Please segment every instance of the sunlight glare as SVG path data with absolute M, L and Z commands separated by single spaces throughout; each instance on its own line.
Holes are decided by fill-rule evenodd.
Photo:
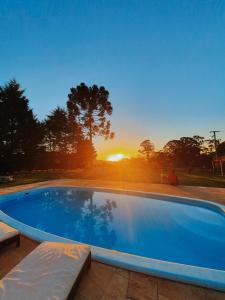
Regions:
M 129 157 L 121 153 L 116 153 L 118 154 L 109 155 L 107 158 L 108 161 L 118 161 L 124 159 L 129 158 Z

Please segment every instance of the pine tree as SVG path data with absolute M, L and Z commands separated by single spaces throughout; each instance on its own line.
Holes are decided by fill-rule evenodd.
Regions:
M 10 160 L 17 158 L 24 158 L 29 157 L 29 162 L 32 158 L 37 152 L 40 146 L 42 138 L 41 126 L 40 124 L 29 107 L 29 102 L 19 84 L 18 84 L 15 79 L 9 81 L 6 85 L 0 88 L 0 159 L 10 162 Z M 16 164 L 14 167 L 16 168 Z
M 68 139 L 69 133 L 69 127 L 67 113 L 63 108 L 57 107 L 51 114 L 47 116 L 47 118 L 44 123 L 45 127 L 45 143 L 48 150 L 49 151 L 55 151 L 67 153 L 69 149 L 69 143 Z
M 114 133 L 110 131 L 111 124 L 107 117 L 111 115 L 113 109 L 111 103 L 109 99 L 109 92 L 103 87 L 99 87 L 96 85 L 89 87 L 82 83 L 80 85 L 74 88 L 71 88 L 71 92 L 68 96 L 67 106 L 69 114 L 81 127 L 85 136 L 90 142 L 92 145 L 94 136 L 102 136 L 106 139 L 114 137 Z

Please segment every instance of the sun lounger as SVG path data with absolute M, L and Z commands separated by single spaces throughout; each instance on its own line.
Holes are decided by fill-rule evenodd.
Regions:
M 20 232 L 15 229 L 2 222 L 0 222 L 0 249 L 1 249 L 6 246 L 7 246 L 12 243 L 16 243 L 16 246 L 19 246 L 20 244 Z
M 5 183 L 12 182 L 14 180 L 12 176 L 0 176 L 0 183 Z
M 90 247 L 84 245 L 44 242 L 36 248 L 16 266 L 0 281 L 0 299 L 3 300 L 48 300 L 69 300 L 73 299 L 77 287 L 85 270 L 90 267 L 91 259 Z

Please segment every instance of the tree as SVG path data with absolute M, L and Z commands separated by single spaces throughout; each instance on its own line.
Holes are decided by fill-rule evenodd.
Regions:
M 176 166 L 183 167 L 189 167 L 195 165 L 200 158 L 201 157 L 201 153 L 203 150 L 203 138 L 199 136 L 195 136 L 193 137 L 182 137 L 178 140 L 172 140 L 167 143 L 164 147 L 163 149 L 165 154 L 166 154 L 170 161 L 172 163 Z
M 93 137 L 97 135 L 102 136 L 107 139 L 110 138 L 110 139 L 114 137 L 114 133 L 110 131 L 111 127 L 111 122 L 106 118 L 111 115 L 113 110 L 111 103 L 109 99 L 109 93 L 103 86 L 99 87 L 96 85 L 89 87 L 83 83 L 74 88 L 71 88 L 71 92 L 68 96 L 67 106 L 70 119 L 74 121 L 76 124 L 79 123 L 82 129 L 85 136 L 93 144 Z
M 13 159 L 18 158 L 17 161 L 21 164 L 26 157 L 30 161 L 35 155 L 40 148 L 42 137 L 41 125 L 38 121 L 29 107 L 28 100 L 24 95 L 24 90 L 22 90 L 16 80 L 10 80 L 6 85 L 0 88 L 0 158 L 16 169 L 15 162 L 13 165 Z
M 93 162 L 96 158 L 96 152 L 94 147 L 92 143 L 88 140 L 82 140 L 78 142 L 77 149 L 76 157 L 80 167 L 84 167 L 91 166 Z
M 225 156 L 225 141 L 221 143 L 220 143 L 217 148 L 217 153 L 219 157 L 221 156 Z
M 152 156 L 154 152 L 154 144 L 149 140 L 145 140 L 140 144 L 138 152 L 148 161 L 150 161 L 150 159 Z
M 47 118 L 44 123 L 45 129 L 45 141 L 48 151 L 53 151 L 64 152 L 64 153 L 68 152 L 69 148 L 69 143 L 68 139 L 69 133 L 69 127 L 67 113 L 63 108 L 57 107 L 51 114 L 47 116 Z
M 199 149 L 201 154 L 203 153 L 207 153 L 208 149 L 207 151 L 207 142 L 204 137 L 198 135 L 194 135 L 193 138 L 194 141 L 196 141 L 196 144 Z

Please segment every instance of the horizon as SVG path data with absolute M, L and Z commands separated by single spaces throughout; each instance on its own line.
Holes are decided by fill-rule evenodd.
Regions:
M 225 47 L 225 3 L 221 1 L 207 1 L 203 3 L 191 1 L 173 1 L 169 4 L 151 1 L 131 1 L 127 2 L 115 1 L 111 3 L 103 1 L 60 1 L 56 2 L 47 0 L 44 4 L 31 1 L 15 2 L 11 1 L 2 3 L 0 32 L 2 43 L 0 54 L 3 59 L 0 77 L 0 86 L 14 76 L 24 90 L 35 115 L 42 120 L 58 105 L 64 108 L 70 88 L 84 82 L 89 85 L 95 84 L 102 85 L 109 91 L 114 113 L 111 118 L 112 128 L 116 135 L 113 141 L 105 141 L 101 138 L 94 139 L 99 159 L 115 153 L 122 153 L 128 156 L 134 156 L 141 142 L 146 139 L 152 140 L 158 151 L 170 140 L 197 134 L 206 138 L 210 137 L 209 130 L 221 130 L 217 137 L 225 141 L 224 123 L 225 93 L 224 51 Z

